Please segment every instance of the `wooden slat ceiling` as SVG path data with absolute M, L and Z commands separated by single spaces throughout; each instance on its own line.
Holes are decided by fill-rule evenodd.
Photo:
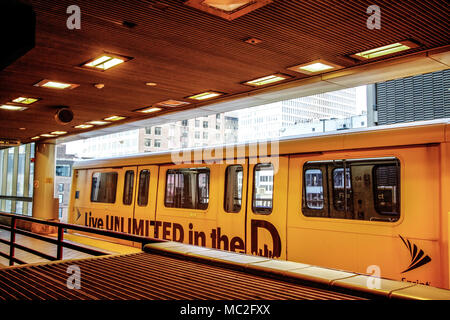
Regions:
M 147 1 L 143 0 L 79 0 L 75 2 L 81 8 L 81 30 L 70 30 L 66 27 L 67 7 L 74 4 L 73 0 L 30 0 L 37 17 L 35 48 L 0 72 L 0 104 L 21 96 L 38 97 L 42 99 L 23 112 L 0 111 L 0 138 L 20 139 L 24 143 L 29 142 L 31 137 L 56 130 L 65 130 L 71 134 L 80 133 L 73 126 L 92 120 L 98 120 L 116 114 L 128 117 L 125 121 L 135 121 L 158 115 L 145 115 L 132 111 L 169 99 L 185 100 L 186 96 L 210 90 L 227 93 L 227 97 L 255 90 L 242 82 L 278 72 L 293 76 L 291 81 L 309 77 L 286 68 L 321 58 L 348 68 L 366 63 L 349 58 L 350 54 L 408 39 L 418 42 L 421 46 L 400 55 L 441 47 L 449 44 L 449 10 L 445 1 L 376 1 L 382 11 L 381 30 L 371 30 L 366 27 L 367 9 L 374 1 L 278 0 L 231 22 L 186 6 L 182 0 Z M 130 61 L 105 72 L 91 71 L 77 68 L 80 64 L 98 56 L 105 51 L 132 57 Z M 34 87 L 42 78 L 80 84 L 77 89 L 60 91 Z M 74 120 L 68 125 L 58 125 L 53 117 L 58 106 L 69 106 L 74 112 Z M 260 38 L 263 42 L 254 46 L 243 41 L 251 37 Z M 198 107 L 214 101 L 190 104 L 189 106 L 171 112 Z M 134 28 L 122 26 L 124 21 L 136 24 Z M 106 86 L 100 90 L 94 87 L 94 83 L 102 83 Z M 158 86 L 148 87 L 145 82 L 155 82 Z

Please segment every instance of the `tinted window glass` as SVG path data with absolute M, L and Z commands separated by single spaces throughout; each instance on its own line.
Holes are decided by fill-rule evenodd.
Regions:
M 393 214 L 398 215 L 400 214 L 399 209 L 399 167 L 395 165 L 383 166 L 375 166 L 375 207 L 378 213 L 383 214 Z
M 118 176 L 117 172 L 98 172 L 93 174 L 92 178 L 91 191 L 91 202 L 115 203 L 117 182 L 117 178 Z
M 313 209 L 323 209 L 324 205 L 323 178 L 322 171 L 319 169 L 309 169 L 305 171 L 305 182 L 306 200 L 306 204 L 308 208 Z
M 273 181 L 274 172 L 272 164 L 257 164 L 254 169 L 253 201 L 252 204 L 253 212 L 263 214 L 269 214 L 272 212 L 273 200 Z
M 127 170 L 125 174 L 124 183 L 123 202 L 123 204 L 128 205 L 132 203 L 133 196 L 134 176 L 134 171 L 130 170 Z
M 139 182 L 138 197 L 137 202 L 139 206 L 146 206 L 148 203 L 149 186 L 150 176 L 150 171 L 148 170 L 141 170 L 140 173 L 139 178 Z
M 225 190 L 224 209 L 226 212 L 235 213 L 240 212 L 241 208 L 242 196 L 243 172 L 242 166 L 238 165 L 233 165 L 227 167 L 225 174 Z
M 181 208 L 200 209 L 204 210 L 208 207 L 209 199 L 209 186 L 210 168 L 191 168 L 187 169 L 167 170 L 166 182 L 165 207 Z

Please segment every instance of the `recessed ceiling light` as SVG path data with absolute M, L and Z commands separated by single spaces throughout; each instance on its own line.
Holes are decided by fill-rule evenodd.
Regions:
M 0 109 L 11 111 L 22 111 L 27 109 L 27 107 L 18 106 L 10 105 L 2 105 L 1 104 Z
M 177 107 L 190 104 L 189 102 L 180 101 L 176 100 L 167 100 L 165 101 L 154 104 L 157 106 L 168 107 Z
M 146 82 L 145 84 L 148 86 L 157 86 L 157 83 L 153 82 Z
M 19 130 L 23 130 L 22 131 L 27 129 L 24 127 L 20 127 Z
M 95 69 L 96 70 L 105 71 L 109 69 L 125 62 L 131 59 L 132 58 L 117 55 L 113 54 L 104 54 L 100 56 L 87 62 L 82 65 L 83 68 Z
M 56 135 L 52 134 L 41 134 L 40 137 L 56 137 Z
M 290 70 L 310 75 L 318 74 L 334 70 L 342 69 L 344 67 L 327 61 L 322 59 L 319 59 L 314 61 L 299 65 L 288 68 Z
M 89 124 L 83 124 L 79 125 L 73 127 L 75 128 L 78 129 L 84 129 L 91 128 L 95 125 Z
M 278 74 L 275 74 L 271 75 L 263 77 L 253 80 L 245 82 L 243 84 L 256 87 L 259 86 L 267 85 L 273 83 L 285 80 L 289 78 L 289 76 Z
M 63 135 L 68 133 L 65 131 L 54 131 L 49 134 L 56 135 Z
M 34 98 L 23 97 L 19 97 L 13 100 L 12 101 L 12 102 L 17 103 L 24 104 L 28 105 L 38 101 L 40 99 Z
M 160 111 L 163 109 L 156 107 L 151 107 L 147 108 L 138 110 L 136 110 L 137 112 L 146 113 L 151 113 Z
M 419 45 L 411 41 L 403 41 L 399 42 L 380 47 L 369 50 L 351 55 L 351 57 L 361 60 L 366 60 L 375 58 L 407 50 L 418 47 Z
M 127 118 L 123 116 L 121 116 L 114 115 L 109 117 L 103 119 L 103 120 L 108 121 L 117 121 L 122 120 Z
M 99 121 L 95 120 L 97 121 L 92 121 L 88 122 L 89 124 L 96 125 L 105 125 L 111 123 L 107 121 Z
M 66 83 L 55 81 L 47 80 L 45 79 L 35 84 L 34 86 L 47 88 L 63 90 L 64 89 L 73 89 L 79 86 L 78 84 L 74 84 Z
M 230 21 L 249 13 L 255 10 L 272 2 L 272 0 L 189 0 L 185 1 L 186 6 L 187 5 L 197 9 L 220 17 L 226 19 Z
M 223 95 L 223 93 L 213 91 L 209 91 L 207 92 L 206 92 L 198 94 L 188 97 L 188 99 L 198 100 L 200 101 L 210 99 Z

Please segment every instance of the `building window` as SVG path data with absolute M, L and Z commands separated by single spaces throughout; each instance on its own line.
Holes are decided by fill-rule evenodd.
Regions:
M 208 139 L 208 132 L 203 132 L 203 139 Z
M 269 214 L 272 212 L 273 202 L 273 179 L 274 171 L 272 163 L 265 163 L 263 164 L 258 164 L 254 167 L 253 186 L 252 209 L 254 213 L 263 214 Z
M 323 209 L 324 205 L 323 194 L 323 175 L 321 169 L 309 169 L 305 170 L 305 174 L 304 178 L 306 198 L 306 206 L 310 209 Z
M 209 124 L 208 121 L 203 121 L 203 128 L 208 128 Z
M 150 175 L 150 171 L 148 170 L 142 170 L 140 171 L 139 180 L 139 185 L 137 203 L 140 206 L 147 206 L 148 202 L 149 187 Z
M 231 213 L 235 213 L 240 212 L 241 208 L 242 198 L 243 172 L 243 169 L 241 165 L 233 165 L 227 167 L 225 174 L 225 188 L 224 211 Z
M 144 139 L 144 146 L 149 147 L 151 147 L 152 141 L 152 139 Z
M 198 209 L 203 210 L 207 209 L 209 201 L 209 186 L 210 168 L 190 168 L 188 169 L 168 170 L 166 178 L 165 207 L 177 208 Z
M 155 139 L 154 142 L 154 147 L 158 147 L 157 148 L 161 147 L 161 140 L 159 139 Z
M 91 202 L 110 203 L 115 203 L 116 195 L 117 180 L 118 174 L 117 172 L 98 172 L 93 174 L 92 178 L 91 189 Z
M 146 127 L 145 130 L 145 134 L 151 134 L 151 127 Z
M 200 139 L 200 132 L 199 131 L 195 131 L 195 139 Z
M 69 177 L 71 176 L 71 166 L 69 165 L 56 165 L 56 176 L 60 176 Z
M 123 200 L 123 204 L 125 205 L 129 205 L 132 203 L 133 197 L 134 176 L 134 171 L 132 170 L 127 170 L 125 174 L 124 183 Z
M 182 122 L 182 126 L 187 127 L 188 125 L 188 120 L 183 120 Z
M 155 135 L 161 135 L 162 131 L 162 128 L 160 127 L 155 127 Z
M 60 206 L 62 203 L 63 205 L 63 198 L 64 200 L 63 194 L 58 194 L 58 198 Z
M 58 186 L 58 192 L 64 192 L 64 183 L 59 183 Z
M 196 128 L 200 127 L 200 120 L 195 120 L 195 126 Z

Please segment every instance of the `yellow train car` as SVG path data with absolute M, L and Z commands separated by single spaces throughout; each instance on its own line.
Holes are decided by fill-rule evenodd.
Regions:
M 449 289 L 450 143 L 450 123 L 447 119 L 410 124 L 351 130 L 343 132 L 288 138 L 278 141 L 260 142 L 238 145 L 83 161 L 75 163 L 69 212 L 69 222 L 99 228 L 182 242 L 196 245 L 293 261 L 359 273 L 374 273 L 384 278 L 418 283 Z

